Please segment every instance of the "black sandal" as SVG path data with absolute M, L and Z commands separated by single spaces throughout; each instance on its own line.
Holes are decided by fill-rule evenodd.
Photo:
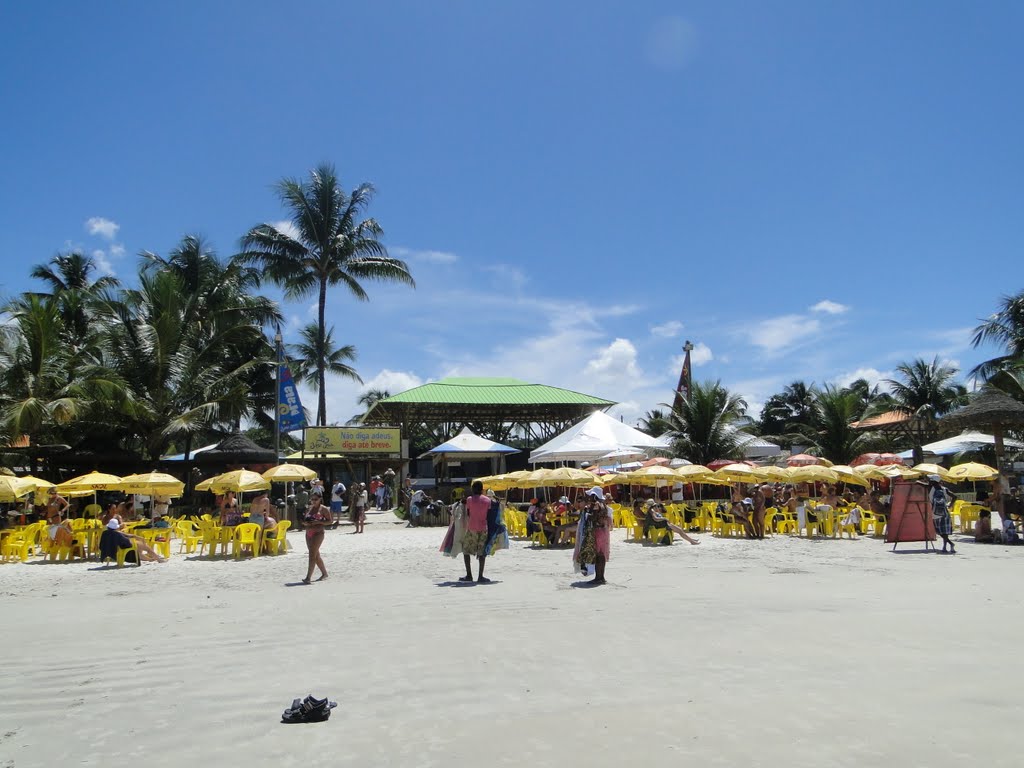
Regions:
M 299 723 L 321 722 L 329 719 L 332 709 L 337 706 L 337 702 L 332 702 L 327 699 L 319 700 L 309 695 L 304 701 L 293 700 L 292 707 L 284 711 L 282 715 L 282 723 L 292 724 Z

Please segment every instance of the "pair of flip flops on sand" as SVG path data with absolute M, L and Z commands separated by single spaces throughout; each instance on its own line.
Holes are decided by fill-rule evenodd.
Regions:
M 303 723 L 320 722 L 328 720 L 332 709 L 337 706 L 337 702 L 330 701 L 326 698 L 321 700 L 309 695 L 304 700 L 294 699 L 291 706 L 282 713 L 282 723 Z

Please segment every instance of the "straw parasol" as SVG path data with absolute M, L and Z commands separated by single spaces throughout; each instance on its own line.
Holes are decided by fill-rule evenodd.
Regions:
M 1024 403 L 991 386 L 987 386 L 971 397 L 968 404 L 942 418 L 940 423 L 960 427 L 990 427 L 995 441 L 995 450 L 997 465 L 1001 464 L 1004 454 L 1003 429 L 1009 427 L 1024 427 Z
M 273 463 L 278 460 L 277 454 L 274 450 L 263 448 L 241 433 L 235 433 L 225 437 L 212 449 L 195 454 L 194 461 L 198 464 L 219 464 L 223 465 L 232 464 L 262 464 Z

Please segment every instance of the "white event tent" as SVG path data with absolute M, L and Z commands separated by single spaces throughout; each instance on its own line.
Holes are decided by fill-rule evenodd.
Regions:
M 587 418 L 535 449 L 529 457 L 530 463 L 597 461 L 613 452 L 627 449 L 666 450 L 671 446 L 666 438 L 655 438 L 616 419 L 601 411 L 596 411 Z
M 995 444 L 994 436 L 979 432 L 967 430 L 958 435 L 922 446 L 924 454 L 940 455 L 951 455 Z M 1007 449 L 1024 449 L 1024 443 L 1004 437 L 1003 443 Z M 896 454 L 902 458 L 907 459 L 913 459 L 913 449 Z

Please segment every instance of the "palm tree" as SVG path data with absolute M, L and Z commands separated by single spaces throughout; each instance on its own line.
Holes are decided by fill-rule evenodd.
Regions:
M 272 372 L 274 352 L 263 331 L 263 324 L 281 320 L 273 301 L 247 293 L 254 280 L 249 269 L 235 259 L 224 263 L 198 238 L 188 237 L 166 258 L 144 253 L 138 288 L 124 291 L 107 305 L 111 358 L 132 391 L 135 408 L 124 429 L 136 439 L 147 456 L 155 459 L 173 440 L 184 439 L 187 451 L 193 436 L 214 428 L 237 429 L 244 418 L 268 423 L 267 411 L 273 411 L 274 395 Z
M 369 299 L 361 281 L 373 280 L 415 285 L 406 263 L 390 257 L 380 239 L 383 233 L 379 224 L 372 218 L 362 218 L 374 194 L 373 186 L 364 183 L 348 194 L 343 190 L 333 166 L 325 164 L 313 169 L 307 182 L 287 177 L 277 184 L 278 194 L 291 216 L 291 222 L 298 234 L 294 238 L 269 224 L 255 226 L 242 238 L 240 258 L 261 267 L 268 278 L 284 288 L 287 299 L 298 299 L 316 292 L 318 301 L 317 348 L 323 348 L 326 331 L 325 314 L 328 287 L 343 284 L 355 298 L 364 301 Z M 318 360 L 316 368 L 318 394 L 317 426 L 326 425 L 326 361 Z
M 1004 354 L 981 363 L 971 371 L 971 376 L 979 376 L 987 379 L 1000 370 L 1024 363 L 1024 290 L 1015 295 L 1002 298 L 1000 308 L 993 314 L 975 328 L 972 343 L 975 348 L 986 342 L 994 343 L 1002 347 Z
M 746 403 L 740 396 L 731 393 L 718 382 L 694 382 L 688 397 L 684 398 L 678 410 L 672 410 L 668 416 L 670 428 L 667 434 L 672 438 L 675 453 L 696 463 L 705 464 L 719 458 L 735 456 L 743 442 L 743 434 L 733 425 L 745 415 Z
M 319 364 L 323 362 L 323 368 L 326 373 L 340 376 L 362 383 L 361 377 L 346 361 L 355 361 L 357 357 L 355 345 L 335 346 L 333 325 L 321 338 L 317 324 L 310 324 L 301 329 L 300 334 L 302 341 L 296 344 L 289 345 L 293 368 L 296 379 L 307 383 L 315 392 L 319 390 Z
M 100 363 L 82 358 L 78 359 L 66 343 L 59 304 L 32 294 L 26 294 L 7 305 L 6 309 L 11 319 L 0 348 L 0 407 L 0 424 L 9 437 L 28 435 L 32 444 L 41 432 L 55 433 L 99 408 L 112 404 L 122 406 L 125 401 L 123 384 L 115 373 Z
M 910 416 L 904 429 L 913 444 L 915 464 L 923 461 L 922 445 L 937 436 L 936 419 L 968 401 L 966 387 L 954 381 L 959 369 L 951 365 L 941 363 L 936 356 L 931 362 L 919 358 L 907 363 L 902 363 L 895 368 L 900 378 L 886 380 L 892 391 L 892 409 Z
M 817 391 L 815 407 L 816 419 L 813 430 L 809 430 L 808 434 L 819 455 L 826 457 L 836 463 L 847 464 L 862 452 L 867 439 L 865 435 L 852 428 L 850 424 L 860 418 L 864 410 L 861 393 L 850 389 L 826 385 L 823 390 Z
M 62 338 L 77 352 L 87 344 L 95 330 L 93 322 L 96 300 L 119 286 L 118 280 L 111 276 L 104 276 L 92 280 L 96 267 L 94 260 L 90 257 L 78 252 L 55 255 L 49 263 L 36 265 L 31 270 L 32 277 L 45 283 L 49 291 L 34 294 L 57 303 L 62 323 Z
M 391 397 L 391 393 L 385 389 L 369 389 L 362 393 L 357 400 L 360 405 L 364 406 L 366 412 L 368 412 L 380 401 Z
M 646 412 L 640 423 L 640 430 L 653 437 L 658 437 L 664 434 L 670 429 L 670 425 L 667 416 L 665 412 L 659 409 L 653 409 Z

